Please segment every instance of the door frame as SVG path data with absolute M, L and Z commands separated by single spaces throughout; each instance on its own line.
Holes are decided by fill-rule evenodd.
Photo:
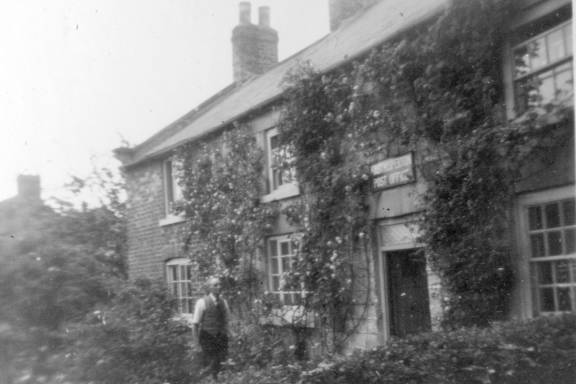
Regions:
M 380 324 L 381 341 L 382 343 L 390 339 L 391 335 L 391 311 L 390 306 L 389 275 L 387 257 L 388 252 L 422 248 L 422 245 L 416 241 L 416 236 L 412 236 L 393 243 L 383 244 L 383 240 L 381 235 L 382 227 L 403 226 L 414 226 L 418 232 L 417 218 L 412 216 L 408 218 L 382 220 L 377 222 L 375 227 L 377 244 L 376 249 L 375 265 L 377 269 L 376 274 L 377 294 L 378 292 L 380 310 L 378 315 L 382 320 Z

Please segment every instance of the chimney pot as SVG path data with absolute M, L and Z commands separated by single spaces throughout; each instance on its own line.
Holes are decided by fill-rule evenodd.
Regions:
M 251 3 L 247 1 L 243 1 L 239 3 L 239 23 L 240 25 L 244 25 L 251 24 Z
M 262 6 L 260 7 L 259 8 L 259 26 L 264 27 L 270 27 L 270 7 L 268 6 Z

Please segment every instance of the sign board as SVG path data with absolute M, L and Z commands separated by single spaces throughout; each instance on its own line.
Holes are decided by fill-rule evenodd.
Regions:
M 399 185 L 410 183 L 415 181 L 415 175 L 413 166 L 412 153 L 408 153 L 408 154 L 398 157 L 386 159 L 371 166 L 371 172 L 373 176 L 373 186 L 375 190 L 388 188 Z

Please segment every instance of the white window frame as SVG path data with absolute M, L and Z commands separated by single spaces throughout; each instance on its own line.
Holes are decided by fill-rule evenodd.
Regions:
M 561 58 L 544 66 L 538 68 L 520 77 L 516 77 L 516 69 L 514 51 L 518 48 L 536 40 L 552 32 L 556 29 L 561 28 L 571 23 L 572 17 L 556 24 L 539 34 L 515 43 L 509 41 L 506 45 L 504 60 L 504 74 L 506 101 L 506 114 L 509 119 L 513 119 L 521 115 L 526 110 L 519 110 L 520 106 L 517 105 L 517 99 L 516 84 L 523 78 L 525 79 L 545 73 L 558 67 L 567 64 L 572 66 L 571 73 L 573 70 L 573 54 L 572 52 Z M 524 29 L 542 18 L 560 11 L 564 12 L 565 8 L 571 4 L 570 0 L 551 0 L 544 2 L 539 2 L 533 6 L 529 7 L 511 22 L 511 30 L 517 30 Z M 573 92 L 566 95 L 567 102 L 573 96 Z M 563 102 L 562 98 L 556 101 Z M 572 74 L 572 82 L 575 78 Z M 555 76 L 554 73 L 549 76 Z
M 302 236 L 299 232 L 294 234 L 273 236 L 267 238 L 266 243 L 267 271 L 269 292 L 285 306 L 300 306 L 302 302 L 304 291 L 303 289 L 297 290 L 288 290 L 284 289 L 285 280 L 288 274 L 292 272 L 291 263 L 296 263 L 299 253 L 299 242 Z M 284 244 L 288 248 L 288 252 L 284 254 L 282 250 Z
M 295 169 L 286 170 L 280 171 L 274 168 L 274 155 L 272 145 L 272 140 L 279 135 L 277 128 L 271 128 L 265 132 L 266 142 L 266 163 L 268 186 L 268 191 L 269 193 L 262 198 L 263 202 L 267 202 L 291 197 L 299 195 L 299 189 L 295 174 Z M 276 186 L 276 181 L 278 177 L 278 172 L 291 172 L 293 180 Z
M 186 319 L 191 319 L 193 315 L 195 299 L 193 295 L 193 280 L 194 274 L 192 262 L 187 258 L 177 258 L 169 260 L 165 264 L 165 269 L 166 283 L 169 291 L 177 301 L 177 310 L 180 316 Z
M 184 220 L 183 216 L 174 213 L 173 208 L 174 204 L 181 200 L 183 198 L 182 189 L 178 182 L 177 175 L 178 170 L 174 158 L 163 160 L 162 166 L 164 193 L 164 203 L 165 217 L 159 221 L 159 225 L 163 226 L 178 223 Z
M 538 289 L 553 289 L 554 307 L 558 308 L 558 290 L 567 288 L 571 289 L 572 312 L 576 312 L 576 253 L 563 253 L 559 255 L 532 258 L 532 253 L 530 235 L 544 234 L 545 243 L 547 238 L 547 233 L 561 231 L 564 240 L 566 230 L 576 228 L 576 225 L 565 225 L 562 221 L 560 226 L 555 228 L 529 229 L 529 208 L 539 206 L 543 207 L 549 204 L 576 198 L 576 188 L 572 185 L 543 191 L 529 193 L 519 196 L 516 209 L 518 253 L 519 253 L 517 269 L 519 277 L 519 297 L 522 317 L 527 318 L 535 316 L 555 314 L 565 312 L 560 310 L 548 311 L 543 311 L 538 308 Z M 556 269 L 553 264 L 551 270 L 553 281 L 548 284 L 539 284 L 536 272 L 537 264 L 547 262 L 553 263 L 566 260 L 573 265 L 568 270 L 568 282 L 557 282 Z M 545 249 L 549 248 L 544 244 Z

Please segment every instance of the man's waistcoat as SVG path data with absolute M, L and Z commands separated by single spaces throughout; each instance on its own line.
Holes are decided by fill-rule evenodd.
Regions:
M 201 330 L 202 330 L 214 335 L 221 333 L 226 333 L 226 310 L 222 299 L 218 300 L 218 304 L 215 304 L 213 298 L 209 296 L 205 296 L 203 299 L 205 303 L 205 310 L 201 322 Z

